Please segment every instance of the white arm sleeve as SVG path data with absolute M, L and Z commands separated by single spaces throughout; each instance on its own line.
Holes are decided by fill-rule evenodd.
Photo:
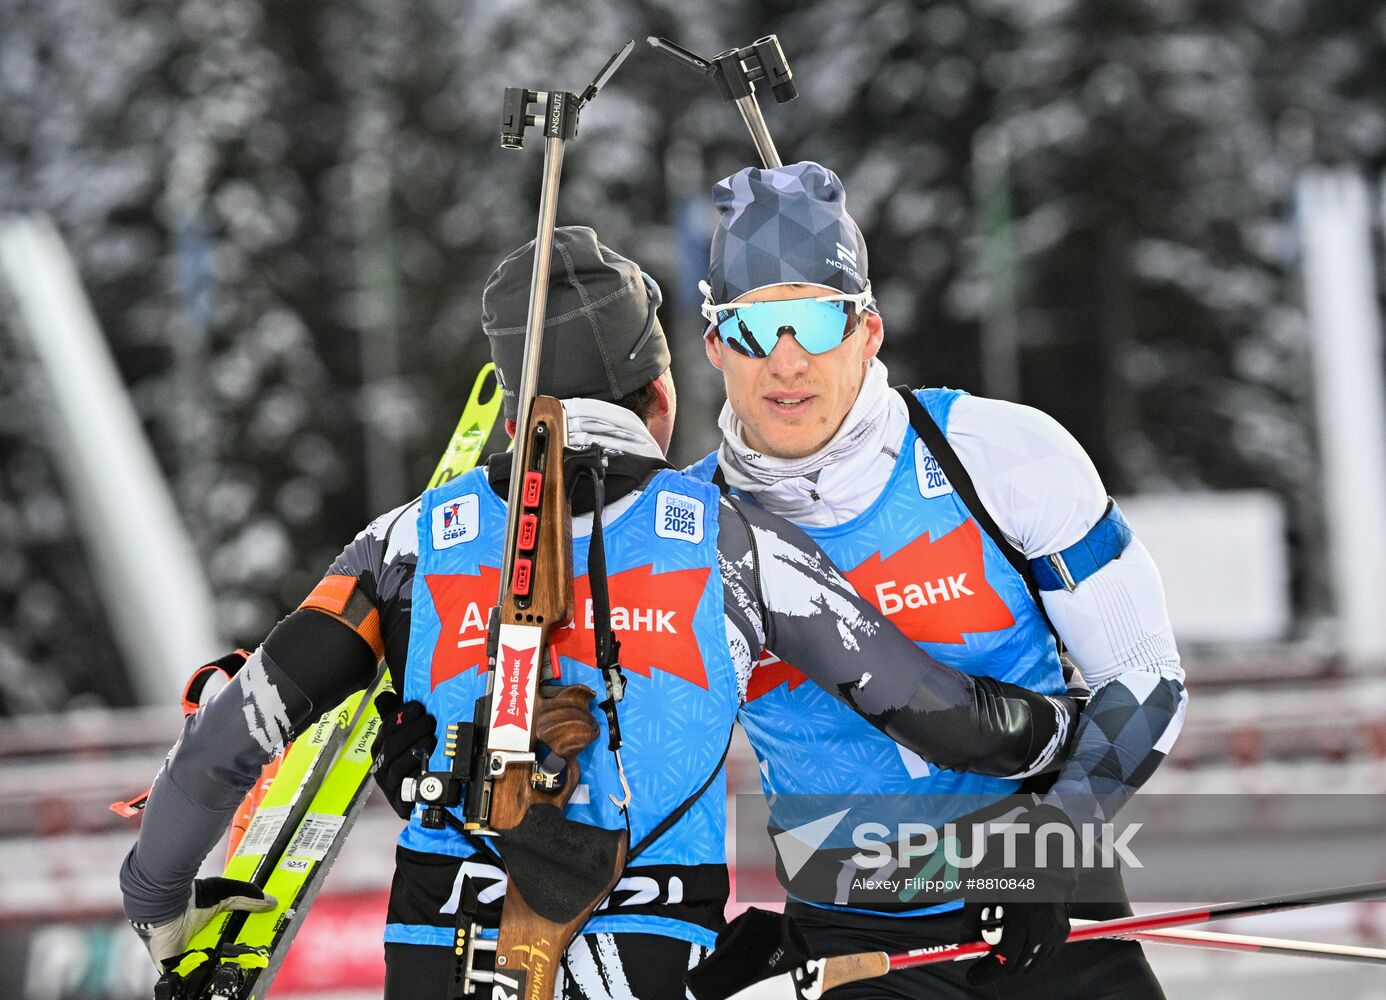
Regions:
M 956 401 L 948 418 L 947 438 L 972 478 L 980 498 L 1002 531 L 1031 559 L 1061 551 L 1085 536 L 1106 511 L 1107 495 L 1095 467 L 1081 445 L 1053 418 L 1029 406 L 965 395 Z M 1043 592 L 1042 600 L 1055 629 L 1073 654 L 1094 690 L 1126 671 L 1148 671 L 1175 680 L 1183 680 L 1158 570 L 1145 547 L 1135 538 L 1119 558 L 1107 564 L 1072 591 Z

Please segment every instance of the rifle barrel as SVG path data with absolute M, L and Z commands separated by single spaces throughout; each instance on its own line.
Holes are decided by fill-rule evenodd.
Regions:
M 767 126 L 754 93 L 743 97 L 736 98 L 734 102 L 752 136 L 755 145 L 765 168 L 779 168 L 783 165 Z
M 524 355 L 516 416 L 517 430 L 508 495 L 508 510 L 513 512 L 518 510 L 524 472 L 528 466 L 529 438 L 523 433 L 536 394 L 548 290 L 548 279 L 565 139 L 546 137 L 539 217 L 536 231 L 534 269 L 532 273 Z M 510 585 L 509 575 L 513 570 L 515 534 L 507 528 L 498 603 L 503 602 Z

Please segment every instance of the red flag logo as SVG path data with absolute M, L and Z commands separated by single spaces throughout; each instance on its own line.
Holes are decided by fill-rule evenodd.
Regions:
M 648 564 L 610 576 L 611 624 L 621 644 L 620 662 L 625 669 L 649 678 L 657 668 L 705 689 L 708 685 L 703 658 L 693 628 L 693 618 L 710 573 L 709 567 L 654 574 Z M 575 581 L 574 621 L 555 635 L 553 647 L 556 653 L 595 666 L 595 636 L 589 576 L 584 575 Z
M 964 634 L 1000 631 L 1015 624 L 1013 614 L 985 578 L 981 533 L 976 521 L 968 520 L 935 542 L 926 533 L 884 560 L 878 552 L 845 574 L 861 595 L 879 608 L 903 633 L 916 642 L 963 644 Z
M 913 641 L 962 644 L 965 634 L 1001 631 L 1014 625 L 1014 615 L 985 578 L 981 532 L 976 522 L 970 519 L 936 541 L 926 533 L 883 560 L 878 552 L 844 574 L 862 596 L 876 606 L 898 628 Z M 752 672 L 747 695 L 748 702 L 788 682 L 791 690 L 805 679 L 801 672 L 784 662 L 761 660 Z
M 487 669 L 486 652 L 487 625 L 491 608 L 495 605 L 500 579 L 499 568 L 482 566 L 479 575 L 426 575 L 425 580 L 440 620 L 440 630 L 431 662 L 431 682 L 434 687 L 472 668 L 482 672 Z
M 528 733 L 529 721 L 528 692 L 537 663 L 537 646 L 517 649 L 502 645 L 500 649 L 499 687 L 495 694 L 492 728 L 512 725 Z
M 708 685 L 704 661 L 693 629 L 693 618 L 707 584 L 710 567 L 657 574 L 647 565 L 609 576 L 612 627 L 622 645 L 620 661 L 626 670 L 649 677 L 656 668 L 705 689 Z M 488 617 L 499 587 L 499 570 L 482 566 L 479 575 L 429 575 L 424 578 L 440 618 L 440 629 L 432 660 L 432 683 L 434 687 L 472 668 L 486 670 L 485 646 Z M 586 574 L 575 580 L 574 621 L 553 635 L 552 651 L 595 667 L 595 642 L 590 580 Z

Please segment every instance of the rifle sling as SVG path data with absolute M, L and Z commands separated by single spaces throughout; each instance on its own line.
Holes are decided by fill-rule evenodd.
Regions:
M 564 459 L 571 492 L 575 492 L 581 482 L 590 481 L 593 520 L 588 549 L 588 577 L 592 597 L 595 663 L 604 680 L 607 699 L 599 703 L 608 723 L 608 750 L 615 754 L 620 750 L 622 743 L 617 705 L 624 697 L 625 682 L 619 661 L 620 644 L 611 627 L 609 584 L 605 559 L 603 516 L 605 504 L 605 483 L 610 460 L 599 445 L 594 444 L 582 449 L 569 449 Z

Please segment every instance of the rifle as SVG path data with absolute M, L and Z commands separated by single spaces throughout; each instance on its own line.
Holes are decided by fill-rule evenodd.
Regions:
M 478 984 L 490 984 L 497 1000 L 550 1000 L 558 961 L 584 922 L 614 887 L 624 867 L 629 831 L 604 829 L 568 820 L 562 813 L 578 782 L 577 756 L 600 732 L 588 706 L 596 695 L 584 685 L 554 686 L 559 673 L 549 640 L 571 620 L 573 601 L 571 515 L 565 470 L 566 420 L 559 400 L 536 395 L 559 181 L 566 142 L 576 137 L 580 112 L 623 62 L 635 44 L 631 41 L 613 56 L 583 93 L 506 88 L 502 116 L 502 147 L 520 150 L 528 126 L 540 125 L 546 143 L 518 408 L 498 601 L 491 613 L 487 644 L 489 669 L 486 695 L 477 701 L 472 722 L 449 724 L 443 755 L 451 761 L 450 771 L 425 771 L 401 789 L 403 797 L 426 805 L 421 821 L 426 827 L 461 826 L 464 836 L 490 839 L 509 877 L 497 940 L 482 940 L 475 918 L 475 894 L 464 891 L 455 945 L 459 967 L 450 996 L 471 995 Z M 535 750 L 540 742 L 567 763 L 557 775 L 541 768 Z M 482 951 L 495 951 L 495 971 L 477 970 L 474 959 Z M 608 673 L 608 704 L 620 700 Z M 462 804 L 465 824 L 446 810 Z

